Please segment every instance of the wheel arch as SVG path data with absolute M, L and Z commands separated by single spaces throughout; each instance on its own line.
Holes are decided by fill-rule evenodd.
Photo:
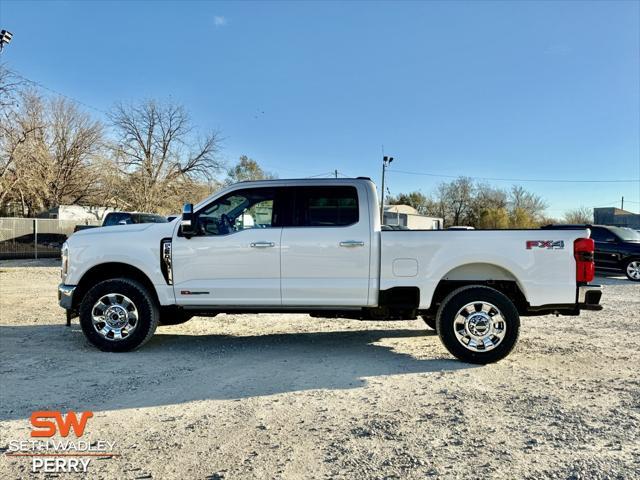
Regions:
M 429 311 L 435 312 L 440 303 L 453 291 L 465 286 L 477 285 L 490 287 L 506 295 L 516 306 L 519 312 L 524 312 L 528 306 L 526 291 L 514 273 L 505 267 L 493 263 L 483 262 L 475 262 L 459 265 L 449 269 L 440 279 L 436 285 L 431 299 Z
M 77 309 L 84 296 L 95 284 L 104 280 L 115 278 L 127 278 L 138 282 L 148 289 L 153 298 L 159 305 L 159 301 L 157 293 L 153 283 L 150 279 L 148 275 L 138 268 L 129 264 L 118 262 L 108 262 L 93 266 L 83 274 L 75 289 L 73 297 L 73 308 Z

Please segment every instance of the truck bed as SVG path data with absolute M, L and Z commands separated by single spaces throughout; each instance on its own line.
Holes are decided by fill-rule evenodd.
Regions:
M 576 302 L 575 264 L 573 246 L 575 239 L 589 237 L 589 229 L 571 230 L 479 230 L 459 231 L 437 230 L 417 230 L 381 231 L 380 290 L 400 286 L 417 285 L 421 292 L 420 309 L 428 309 L 431 305 L 432 295 L 440 280 L 476 280 L 489 278 L 498 281 L 515 281 L 532 307 L 553 304 L 571 304 Z

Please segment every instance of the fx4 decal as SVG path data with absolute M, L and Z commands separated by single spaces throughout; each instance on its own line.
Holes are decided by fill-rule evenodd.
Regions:
M 555 250 L 558 249 L 564 249 L 564 241 L 560 240 L 561 241 L 545 240 L 534 240 L 532 241 L 526 241 L 526 248 L 530 250 L 534 248 L 551 249 Z

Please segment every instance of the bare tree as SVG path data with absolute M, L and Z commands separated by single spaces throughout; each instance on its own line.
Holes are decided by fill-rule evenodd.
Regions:
M 27 125 L 20 121 L 20 112 L 18 99 L 23 85 L 4 65 L 0 65 L 0 206 L 2 206 L 12 190 L 15 188 L 17 181 L 15 173 L 16 157 L 18 151 L 27 138 L 37 126 Z
M 513 228 L 529 228 L 536 227 L 540 224 L 543 217 L 546 204 L 542 198 L 535 194 L 527 191 L 523 187 L 514 185 L 509 194 L 509 212 L 510 226 Z
M 475 186 L 475 193 L 469 215 L 469 225 L 482 229 L 495 229 L 508 228 L 509 224 L 509 220 L 507 206 L 507 194 L 504 190 L 492 187 L 484 182 Z
M 89 196 L 96 181 L 96 175 L 91 170 L 91 164 L 102 145 L 102 126 L 79 110 L 75 104 L 63 99 L 47 101 L 33 91 L 25 91 L 19 95 L 19 107 L 10 113 L 10 121 L 0 126 L 0 148 L 2 159 L 0 167 L 0 202 L 9 199 L 22 203 L 23 213 L 33 213 L 65 203 L 75 204 L 84 201 Z
M 220 141 L 218 134 L 214 132 L 199 140 L 195 137 L 190 119 L 186 111 L 182 106 L 172 103 L 160 103 L 154 100 L 149 100 L 133 105 L 116 105 L 110 116 L 118 144 L 117 157 L 124 171 L 128 174 L 130 202 L 131 208 L 146 211 L 156 211 L 173 207 L 175 197 L 180 195 L 185 186 L 210 182 L 221 167 L 221 163 L 216 158 Z
M 114 158 L 107 156 L 98 156 L 92 164 L 92 170 L 96 178 L 96 184 L 90 197 L 90 203 L 94 205 L 109 207 L 118 210 L 123 210 L 130 209 L 129 195 L 126 176 L 121 170 Z
M 44 143 L 46 123 L 43 103 L 41 98 L 31 91 L 17 93 L 19 101 L 17 105 L 3 107 L 2 112 L 3 117 L 0 123 L 0 205 L 10 200 L 21 201 L 23 215 L 27 210 L 32 210 L 35 206 L 34 196 L 42 189 L 39 185 L 34 184 L 33 180 L 40 182 L 40 178 L 36 175 L 34 166 L 40 163 L 45 149 Z
M 97 183 L 98 172 L 90 167 L 101 152 L 103 145 L 103 128 L 99 122 L 91 119 L 89 115 L 79 110 L 76 105 L 65 99 L 57 99 L 49 102 L 50 118 L 48 133 L 48 160 L 45 172 L 46 184 L 45 209 L 65 203 L 76 204 L 86 200 L 92 193 L 93 189 Z
M 590 208 L 583 206 L 565 212 L 564 217 L 564 223 L 571 224 L 589 224 L 593 222 L 593 212 Z
M 277 178 L 275 175 L 262 169 L 256 161 L 243 154 L 236 165 L 228 170 L 226 184 L 233 184 L 241 181 L 260 180 Z
M 18 101 L 17 97 L 22 88 L 24 87 L 25 83 L 23 79 L 17 76 L 4 65 L 0 63 L 0 109 L 12 108 L 16 106 Z
M 438 186 L 433 198 L 434 210 L 434 214 L 438 217 L 443 218 L 444 225 L 448 226 L 452 225 L 451 220 L 449 214 L 448 202 L 447 198 L 448 188 L 448 184 L 444 183 L 440 183 Z
M 450 218 L 453 225 L 459 225 L 466 222 L 471 208 L 475 189 L 472 179 L 467 177 L 460 177 L 447 185 L 445 189 L 445 196 L 446 202 L 450 211 Z

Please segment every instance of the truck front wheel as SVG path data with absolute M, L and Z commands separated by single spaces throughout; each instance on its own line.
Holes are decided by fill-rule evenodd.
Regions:
M 495 362 L 507 356 L 515 346 L 519 335 L 520 321 L 516 307 L 510 299 L 495 289 L 483 286 L 471 285 L 455 290 L 446 297 L 439 308 L 436 318 L 436 329 L 441 340 L 448 351 L 462 361 L 479 364 L 485 364 Z
M 133 280 L 124 278 L 118 278 L 102 281 L 89 290 L 81 301 L 79 312 L 81 327 L 88 341 L 103 351 L 120 352 L 134 350 L 142 345 L 151 338 L 157 327 L 160 315 L 157 303 L 152 295 L 145 286 Z

